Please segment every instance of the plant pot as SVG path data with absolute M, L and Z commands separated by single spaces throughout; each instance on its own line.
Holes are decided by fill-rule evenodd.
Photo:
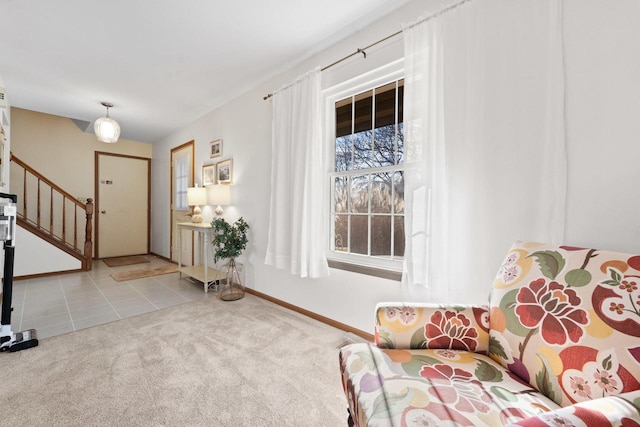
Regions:
M 226 276 L 220 292 L 220 299 L 224 301 L 233 301 L 241 299 L 245 296 L 245 289 L 242 283 L 236 262 L 234 258 L 230 258 L 226 266 Z

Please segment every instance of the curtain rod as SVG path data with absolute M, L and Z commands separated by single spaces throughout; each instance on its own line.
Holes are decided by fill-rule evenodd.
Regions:
M 371 48 L 392 38 L 402 34 L 403 30 L 400 30 L 379 40 L 363 48 L 359 48 L 354 52 L 320 69 L 320 71 L 324 71 L 348 59 L 361 53 L 366 60 L 366 50 Z M 405 27 L 405 28 L 409 29 L 440 16 L 465 4 L 474 0 L 460 0 L 458 2 L 446 7 L 435 13 L 427 16 Z M 263 100 L 267 100 L 273 96 L 272 92 L 263 97 Z

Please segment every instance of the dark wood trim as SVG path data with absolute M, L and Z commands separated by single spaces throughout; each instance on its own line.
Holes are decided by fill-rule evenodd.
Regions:
M 95 229 L 96 231 L 94 241 L 95 247 L 94 254 L 94 258 L 99 259 L 99 238 L 100 230 L 99 225 L 100 211 L 99 188 L 99 156 L 101 155 L 139 160 L 147 162 L 147 247 L 147 253 L 150 253 L 151 225 L 151 158 L 117 153 L 95 151 L 94 158 L 94 188 L 95 198 L 94 202 L 95 216 Z
M 34 274 L 30 275 L 16 276 L 15 275 L 14 280 L 26 280 L 30 279 L 46 277 L 68 274 L 83 272 L 86 271 L 81 268 L 81 269 L 72 270 L 68 270 L 52 272 Z
M 286 308 L 329 325 L 338 329 L 351 333 L 371 342 L 374 342 L 374 336 L 371 334 L 337 321 L 302 308 L 286 302 L 249 288 L 245 288 L 246 292 L 253 295 Z

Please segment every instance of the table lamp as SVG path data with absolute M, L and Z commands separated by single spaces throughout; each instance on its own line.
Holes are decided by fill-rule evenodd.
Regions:
M 211 205 L 218 205 L 215 211 L 217 218 L 222 218 L 223 210 L 221 206 L 225 206 L 230 205 L 230 185 L 220 184 L 209 186 L 210 190 L 210 198 L 212 202 Z
M 191 220 L 194 223 L 201 223 L 203 220 L 201 213 L 202 213 L 200 206 L 207 204 L 207 193 L 206 188 L 202 187 L 198 187 L 196 183 L 196 187 L 189 187 L 187 190 L 187 201 L 188 205 L 193 207 L 193 210 Z

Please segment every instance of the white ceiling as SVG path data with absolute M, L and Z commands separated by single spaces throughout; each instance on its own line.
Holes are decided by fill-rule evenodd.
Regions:
M 362 28 L 400 6 L 409 0 L 182 0 L 0 0 L 0 74 L 12 106 L 66 117 L 91 123 L 106 112 L 100 101 L 114 103 L 109 114 L 121 124 L 122 138 L 151 143 L 191 122 L 298 62 Z

